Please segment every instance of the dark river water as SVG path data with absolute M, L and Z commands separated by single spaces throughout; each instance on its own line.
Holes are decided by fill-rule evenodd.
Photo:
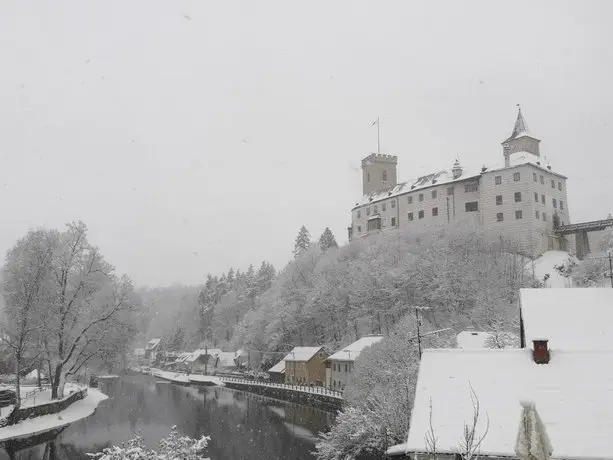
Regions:
M 21 450 L 13 452 L 1 451 L 0 460 L 16 459 L 21 460 L 64 459 L 68 460 L 89 459 L 86 453 L 97 452 L 112 444 L 118 444 L 131 438 L 136 433 L 140 433 L 148 446 L 154 448 L 159 440 L 167 435 L 172 426 L 176 425 L 181 433 L 192 437 L 211 436 L 207 455 L 213 460 L 234 459 L 312 459 L 317 434 L 328 429 L 335 419 L 333 414 L 313 408 L 270 399 L 253 394 L 216 387 L 199 388 L 178 386 L 167 383 L 157 383 L 149 376 L 127 377 L 105 389 L 111 399 L 102 402 L 93 415 L 68 427 L 53 440 L 47 440 L 33 447 L 16 446 Z

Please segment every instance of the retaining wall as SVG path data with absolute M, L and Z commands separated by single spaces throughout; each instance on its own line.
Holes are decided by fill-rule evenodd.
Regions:
M 82 389 L 61 400 L 51 402 L 31 407 L 20 408 L 13 411 L 4 421 L 3 426 L 16 424 L 23 420 L 30 418 L 57 413 L 65 409 L 78 400 L 84 399 L 87 395 L 87 389 Z

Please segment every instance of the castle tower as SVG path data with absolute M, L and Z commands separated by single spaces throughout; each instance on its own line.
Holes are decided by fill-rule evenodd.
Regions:
M 363 194 L 365 195 L 390 188 L 397 185 L 397 156 L 373 153 L 362 160 L 363 180 Z
M 532 136 L 525 121 L 520 108 L 519 108 L 516 122 L 511 136 L 502 143 L 503 149 L 503 153 L 505 160 L 505 167 L 511 166 L 514 158 L 523 158 L 523 162 L 530 162 L 535 163 L 540 162 L 540 155 L 539 146 L 540 140 Z

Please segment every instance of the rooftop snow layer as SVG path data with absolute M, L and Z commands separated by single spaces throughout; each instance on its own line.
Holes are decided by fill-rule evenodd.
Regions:
M 551 440 L 555 458 L 576 459 L 613 459 L 613 438 L 610 434 L 613 420 L 613 352 L 552 351 L 550 364 L 538 365 L 533 362 L 530 349 L 485 350 L 475 351 L 454 349 L 446 350 L 424 350 L 420 366 L 406 452 L 426 452 L 424 437 L 430 428 L 430 407 L 432 407 L 432 427 L 437 440 L 438 453 L 454 453 L 462 436 L 465 422 L 469 424 L 474 413 L 470 395 L 470 386 L 474 389 L 480 405 L 480 415 L 477 427 L 477 435 L 483 434 L 489 417 L 489 431 L 481 444 L 480 455 L 515 456 L 514 449 L 519 427 L 521 409 L 520 400 L 534 401 Z
M 322 349 L 322 347 L 295 347 L 292 351 L 288 353 L 284 359 L 286 361 L 308 361 L 313 358 L 318 351 Z
M 613 289 L 607 288 L 545 288 L 543 289 L 520 289 L 520 296 L 521 311 L 525 334 L 526 346 L 531 347 L 532 340 L 539 339 L 548 339 L 550 348 L 562 350 L 613 350 Z
M 151 339 L 148 343 L 146 347 L 146 350 L 151 350 L 153 349 L 160 343 L 161 339 L 157 338 L 155 339 Z
M 280 361 L 268 370 L 268 372 L 277 373 L 284 373 L 285 371 L 285 361 L 290 355 L 288 354 Z
M 472 349 L 472 350 L 488 348 L 486 344 L 487 339 L 491 337 L 491 334 L 487 332 L 467 331 L 462 331 L 457 335 L 456 339 L 457 347 L 463 349 Z
M 327 358 L 328 360 L 339 361 L 355 361 L 355 360 L 365 348 L 370 346 L 382 340 L 383 336 L 367 336 L 361 338 L 355 342 L 340 350 L 335 353 Z

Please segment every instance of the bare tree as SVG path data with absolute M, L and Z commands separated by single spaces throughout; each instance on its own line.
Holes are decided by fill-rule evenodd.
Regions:
M 41 313 L 46 294 L 45 284 L 50 272 L 53 252 L 57 242 L 57 233 L 39 230 L 29 232 L 24 238 L 20 239 L 14 247 L 8 251 L 4 271 L 4 292 L 6 304 L 2 313 L 2 320 L 0 337 L 12 350 L 15 360 L 16 388 L 16 406 L 20 407 L 20 375 L 24 360 L 29 353 L 37 353 L 35 346 L 38 341 L 37 335 L 41 331 L 43 323 Z
M 134 296 L 131 281 L 125 276 L 119 279 L 115 276 L 113 267 L 105 261 L 99 251 L 87 241 L 87 227 L 81 222 L 72 222 L 61 236 L 60 246 L 54 257 L 52 273 L 54 300 L 47 311 L 44 330 L 45 337 L 44 344 L 50 359 L 52 398 L 63 398 L 64 383 L 67 377 L 76 373 L 93 358 L 112 351 L 117 341 L 116 331 L 122 330 L 126 320 L 122 313 L 131 310 L 134 304 Z
M 480 415 L 480 405 L 479 400 L 475 391 L 470 383 L 470 395 L 473 408 L 473 416 L 471 421 L 469 424 L 465 423 L 464 428 L 463 437 L 460 441 L 458 446 L 460 450 L 460 454 L 464 460 L 470 460 L 479 458 L 480 447 L 489 430 L 489 417 L 486 411 L 486 426 L 482 435 L 477 434 L 477 427 Z
M 438 458 L 437 453 L 437 438 L 434 431 L 432 421 L 432 400 L 430 397 L 429 408 L 429 429 L 426 433 L 424 437 L 426 451 L 429 459 L 435 460 Z

